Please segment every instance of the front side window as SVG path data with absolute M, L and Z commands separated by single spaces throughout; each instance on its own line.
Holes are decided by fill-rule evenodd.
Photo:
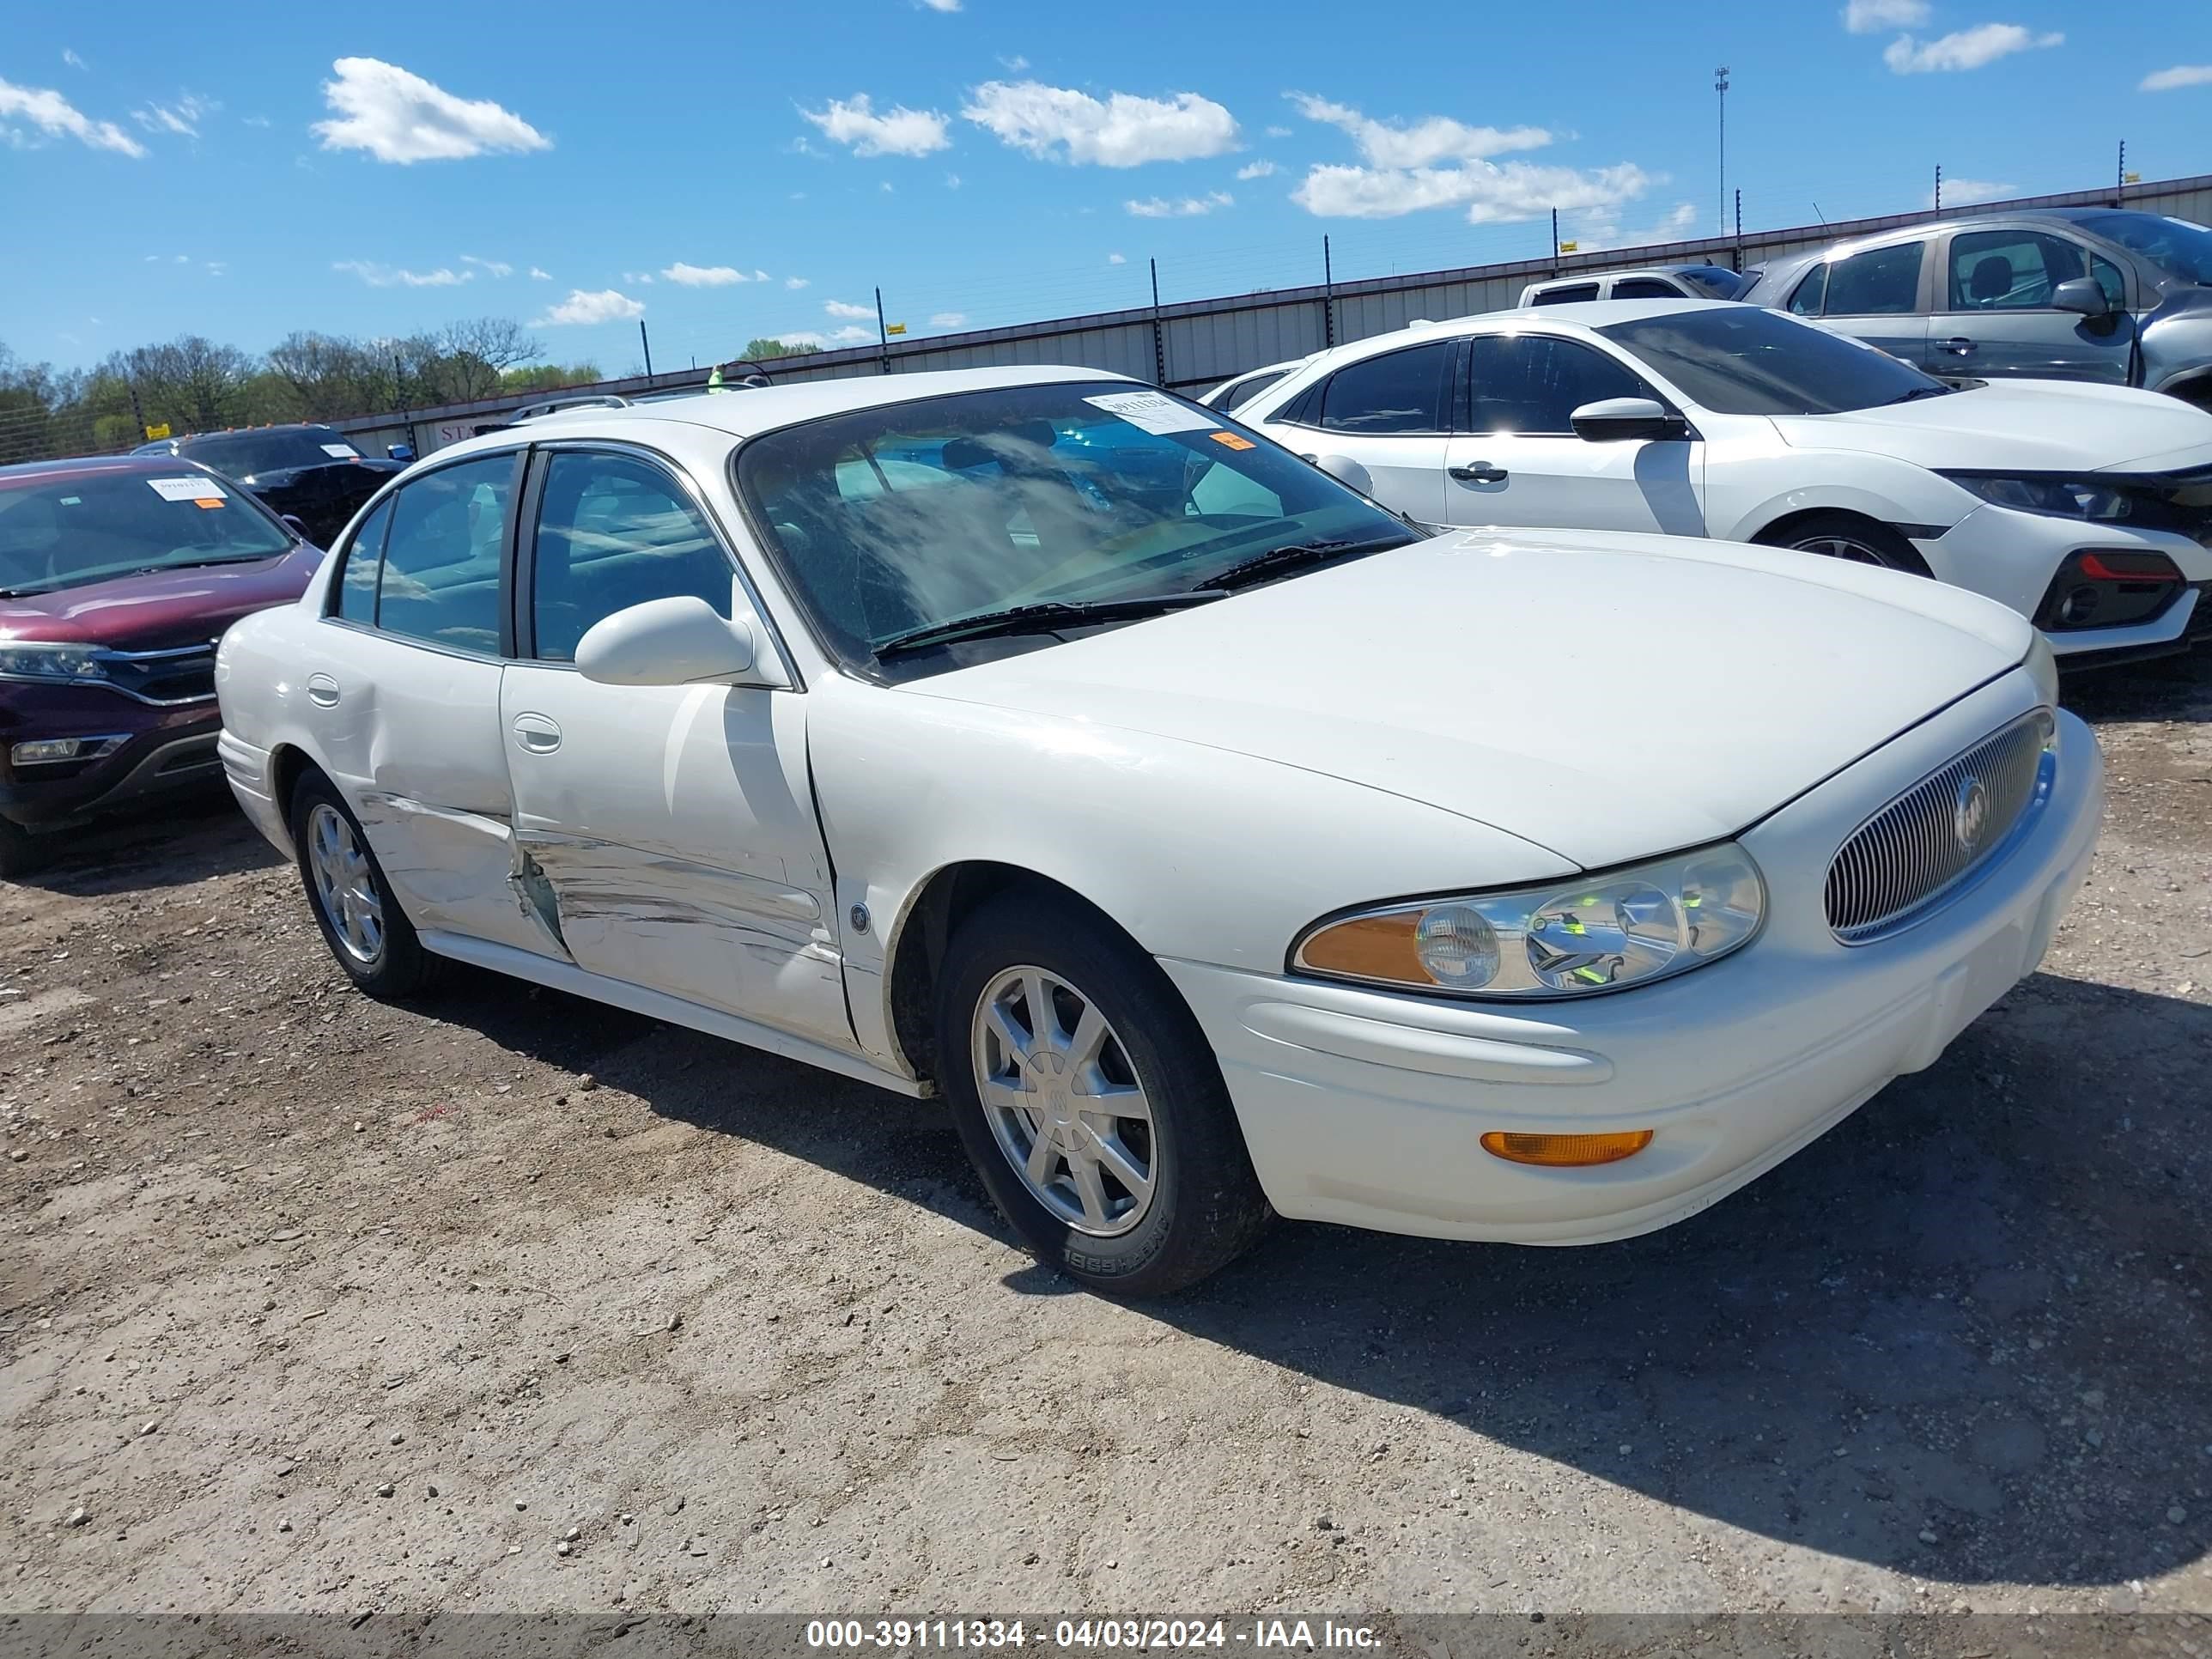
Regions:
M 498 653 L 501 643 L 502 552 L 513 495 L 515 457 L 501 453 L 442 468 L 409 483 L 393 495 L 376 607 L 376 625 L 386 632 L 451 648 L 489 654 Z
M 140 573 L 260 561 L 283 556 L 294 545 L 293 538 L 270 514 L 240 489 L 185 465 L 165 470 L 101 470 L 0 478 L 0 591 L 10 596 L 48 592 Z
M 2083 248 L 2062 237 L 2041 232 L 2002 230 L 1959 234 L 1952 239 L 1948 264 L 1948 308 L 1953 311 L 2048 309 L 2058 283 L 2086 274 Z
M 1943 383 L 1865 343 L 1814 324 L 1798 322 L 1760 307 L 1720 307 L 1609 325 L 1599 331 L 1698 406 L 1721 413 L 1770 416 L 1828 414 L 1952 393 Z
M 1540 306 L 1592 301 L 1597 299 L 1601 286 L 1595 281 L 1585 283 L 1565 284 L 1537 290 L 1531 297 L 1529 303 L 1534 306 Z
M 1846 316 L 1911 313 L 1916 308 L 1923 245 L 1916 241 L 1872 249 L 1832 263 L 1826 283 L 1825 315 Z
M 1540 435 L 1571 435 L 1572 411 L 1586 404 L 1608 398 L 1652 396 L 1652 389 L 1635 373 L 1611 356 L 1582 343 L 1546 335 L 1480 335 L 1471 337 L 1468 374 L 1468 403 L 1462 429 L 1477 434 L 1511 433 Z
M 1437 433 L 1443 430 L 1441 404 L 1455 348 L 1451 343 L 1444 342 L 1384 354 L 1351 363 L 1331 376 L 1323 392 L 1321 423 L 1324 428 L 1367 434 Z
M 534 544 L 531 599 L 536 657 L 544 660 L 571 662 L 583 634 L 601 619 L 635 605 L 671 597 L 699 597 L 726 618 L 731 615 L 734 573 L 717 538 L 670 476 L 656 465 L 625 455 L 556 450 L 548 460 Z
M 1405 525 L 1284 450 L 1206 409 L 1149 389 L 1113 381 L 1008 386 L 866 409 L 764 434 L 741 445 L 734 468 L 741 496 L 785 582 L 833 653 L 857 666 L 896 662 L 929 672 L 951 665 L 942 651 L 924 659 L 877 649 L 917 630 L 1022 605 L 1135 602 L 1208 591 L 1213 580 L 1261 554 L 1291 544 L 1363 550 L 1413 540 Z

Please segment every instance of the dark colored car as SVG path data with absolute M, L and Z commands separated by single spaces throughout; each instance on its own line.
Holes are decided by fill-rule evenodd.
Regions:
M 1768 262 L 1741 299 L 1789 311 L 1861 339 L 1940 377 L 2025 377 L 2096 380 L 2163 392 L 2212 410 L 2212 228 L 2173 217 L 2125 209 L 2087 207 L 1970 216 L 1899 228 Z
M 242 489 L 204 466 L 172 457 L 132 456 L 54 461 L 0 469 L 0 875 L 31 868 L 61 840 L 52 834 L 95 813 L 167 790 L 220 779 L 215 645 L 229 624 L 248 613 L 298 598 L 323 553 Z
M 293 424 L 222 431 L 158 441 L 140 447 L 134 454 L 167 454 L 197 461 L 245 485 L 276 514 L 299 518 L 309 540 L 326 545 L 383 482 L 404 468 L 405 462 L 368 459 L 343 435 L 325 424 Z

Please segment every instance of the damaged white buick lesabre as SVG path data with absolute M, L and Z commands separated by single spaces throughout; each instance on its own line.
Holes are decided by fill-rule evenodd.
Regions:
M 445 449 L 398 478 L 354 520 L 301 603 L 239 623 L 219 653 L 223 763 L 244 808 L 291 855 L 337 963 L 372 995 L 410 997 L 457 958 L 945 1103 L 989 1192 L 1033 1250 L 1094 1286 L 1137 1295 L 1185 1285 L 1236 1256 L 1274 1213 L 1441 1237 L 1566 1244 L 1621 1237 L 1686 1218 L 1789 1156 L 1943 1046 L 2038 963 L 2090 859 L 2101 802 L 2100 759 L 2087 728 L 2057 707 L 2051 657 L 2028 622 L 1985 599 L 1890 572 L 1741 544 L 1579 532 L 1422 534 L 1218 412 L 1088 369 L 1021 369 L 822 382 L 567 416 Z

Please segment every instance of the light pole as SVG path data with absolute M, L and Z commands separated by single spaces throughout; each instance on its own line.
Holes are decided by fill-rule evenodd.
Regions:
M 1730 84 L 1729 67 L 1720 66 L 1715 71 L 1715 87 L 1719 104 L 1719 169 L 1722 207 L 1721 234 L 1726 236 L 1729 229 L 1728 194 L 1726 185 L 1725 113 L 1725 98 Z

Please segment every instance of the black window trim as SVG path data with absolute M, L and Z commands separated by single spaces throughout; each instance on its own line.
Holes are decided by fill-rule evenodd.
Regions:
M 515 504 L 502 530 L 500 580 L 502 595 L 511 597 L 515 583 L 515 557 L 522 501 L 523 470 L 528 461 L 532 447 L 526 444 L 509 448 L 477 451 L 401 475 L 365 503 L 355 523 L 364 524 L 381 503 L 394 500 L 401 490 L 437 472 L 505 456 L 511 463 L 510 501 Z M 324 593 L 320 622 L 469 661 L 498 663 L 514 660 L 512 602 L 501 606 L 500 650 L 486 653 L 386 630 L 380 624 L 380 574 L 374 619 L 367 624 L 337 614 L 346 567 L 350 562 L 356 544 L 349 538 L 342 552 L 333 556 L 331 577 Z M 380 564 L 397 511 L 386 522 L 385 545 L 379 548 Z
M 632 440 L 580 435 L 535 443 L 523 496 L 530 531 L 526 558 L 519 536 L 514 544 L 516 563 L 507 625 L 517 649 L 513 659 L 520 666 L 576 672 L 574 662 L 543 659 L 535 654 L 534 594 L 537 531 L 546 474 L 554 453 L 582 452 L 617 456 L 646 465 L 665 475 L 708 529 L 733 572 L 794 692 L 806 690 L 804 674 L 735 543 L 689 470 L 670 455 Z M 733 447 L 729 463 L 733 489 L 736 449 L 742 447 L 742 439 Z

